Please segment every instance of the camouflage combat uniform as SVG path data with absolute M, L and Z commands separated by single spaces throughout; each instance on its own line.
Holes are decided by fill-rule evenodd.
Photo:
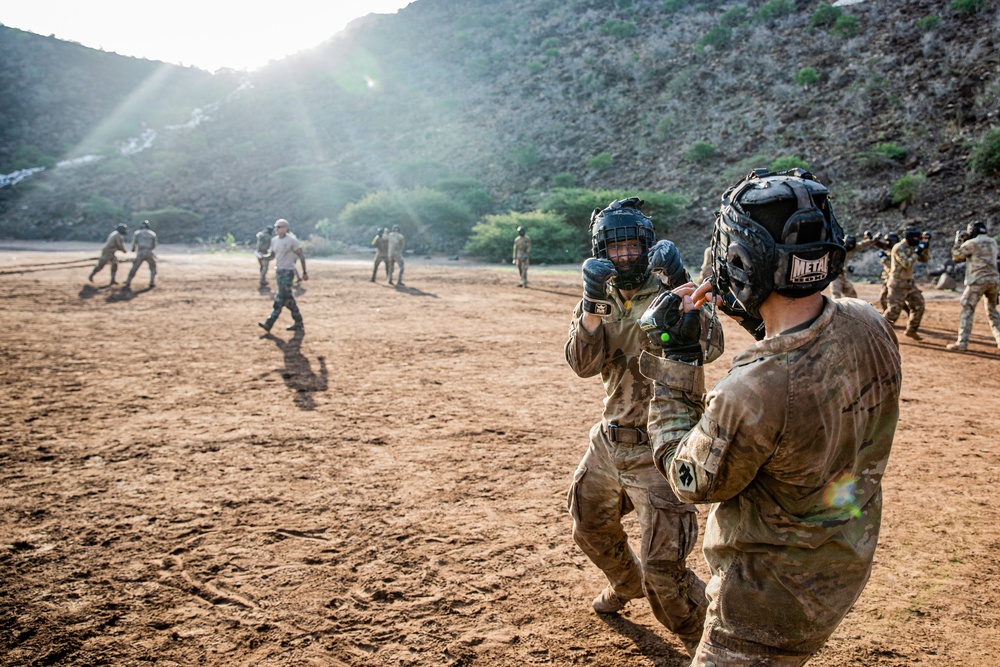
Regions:
M 384 264 L 388 282 L 391 282 L 391 276 L 388 255 L 388 238 L 386 233 L 378 234 L 372 239 L 371 246 L 377 250 L 374 259 L 373 271 L 370 282 L 374 282 L 380 264 Z
M 256 233 L 257 248 L 254 254 L 258 260 L 260 269 L 259 284 L 260 287 L 267 287 L 267 278 L 268 266 L 271 258 L 270 251 L 270 245 L 273 234 L 267 230 L 263 230 Z
M 102 250 L 98 263 L 92 270 L 88 279 L 91 280 L 105 265 L 109 265 L 111 275 L 110 284 L 116 284 L 116 276 L 118 264 L 118 259 L 115 253 L 119 251 L 125 252 L 124 235 L 115 230 L 110 233 Z
M 699 284 L 704 283 L 704 281 L 712 276 L 714 272 L 713 267 L 713 254 L 712 247 L 710 246 L 704 250 L 702 265 L 700 271 Z
M 917 261 L 924 262 L 929 261 L 929 248 L 918 254 L 915 247 L 909 245 L 903 239 L 891 249 L 891 264 L 887 299 L 888 305 L 883 314 L 889 322 L 895 323 L 904 307 L 909 313 L 906 330 L 907 335 L 916 334 L 924 311 L 924 300 L 921 292 L 913 278 L 914 266 Z
M 397 283 L 402 285 L 402 277 L 405 265 L 403 256 L 405 247 L 405 237 L 402 233 L 395 231 L 390 231 L 388 234 L 387 250 L 389 259 L 389 276 L 388 283 L 392 283 L 392 277 L 395 270 L 395 267 L 398 263 L 399 269 Z
M 513 260 L 517 267 L 521 281 L 522 287 L 527 287 L 527 276 L 530 259 L 531 238 L 526 233 L 524 236 L 519 235 L 515 238 L 513 246 Z
M 860 595 L 868 579 L 879 533 L 882 501 L 881 484 L 899 415 L 900 359 L 895 333 L 867 302 L 825 299 L 821 314 L 809 325 L 753 344 L 734 358 L 730 372 L 706 396 L 703 368 L 644 353 L 639 363 L 643 374 L 655 381 L 649 424 L 655 462 L 681 501 L 714 504 L 707 523 L 703 549 L 713 577 L 708 586 L 709 605 L 702 644 L 692 665 L 800 665 L 821 648 Z
M 568 494 L 568 508 L 573 520 L 573 538 L 582 550 L 605 574 L 614 591 L 622 601 L 646 595 L 656 619 L 687 643 L 698 643 L 705 611 L 704 583 L 686 565 L 685 560 L 695 544 L 698 532 L 696 508 L 678 501 L 665 479 L 655 469 L 645 428 L 653 386 L 639 374 L 638 361 L 642 350 L 652 350 L 652 344 L 636 322 L 661 289 L 660 279 L 652 275 L 628 302 L 622 299 L 616 287 L 607 286 L 608 300 L 614 303 L 611 315 L 591 334 L 581 324 L 582 303 L 576 306 L 565 349 L 568 364 L 582 378 L 600 374 L 606 391 L 602 420 L 591 428 L 589 448 L 578 467 Z M 638 559 L 621 525 L 622 516 L 636 510 L 642 538 Z M 722 327 L 715 321 L 713 344 L 706 354 L 707 359 L 717 359 L 722 349 Z M 708 326 L 708 315 L 703 316 L 703 323 Z
M 272 311 L 265 323 L 265 328 L 270 329 L 279 316 L 283 307 L 288 308 L 296 325 L 301 325 L 303 320 L 293 293 L 293 287 L 295 276 L 296 249 L 301 251 L 301 245 L 297 238 L 289 231 L 285 234 L 284 238 L 276 235 L 271 239 L 269 247 L 269 254 L 273 254 L 275 261 L 277 292 L 274 298 Z
M 139 267 L 143 262 L 148 263 L 150 271 L 149 287 L 154 287 L 157 268 L 154 251 L 157 246 L 157 236 L 154 232 L 147 228 L 142 228 L 135 231 L 132 242 L 132 251 L 137 252 L 131 269 L 125 282 L 125 287 L 129 286 Z
M 848 263 L 852 255 L 871 247 L 875 243 L 875 239 L 864 239 L 857 242 L 854 248 L 846 252 L 843 269 L 836 279 L 831 284 L 831 293 L 834 298 L 848 297 L 851 298 L 857 298 L 857 293 L 853 285 L 847 277 L 848 269 Z
M 952 247 L 952 259 L 956 262 L 966 262 L 965 287 L 961 299 L 961 312 L 957 344 L 963 348 L 968 345 L 973 323 L 975 306 L 981 298 L 985 297 L 984 304 L 994 338 L 1000 348 L 1000 315 L 997 310 L 1000 275 L 997 269 L 998 244 L 994 239 L 984 233 Z

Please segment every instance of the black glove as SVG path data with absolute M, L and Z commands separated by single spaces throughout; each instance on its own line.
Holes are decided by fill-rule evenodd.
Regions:
M 915 248 L 916 255 L 922 254 L 929 246 L 928 241 L 920 241 Z
M 739 325 L 753 336 L 755 340 L 760 341 L 765 337 L 765 329 L 763 320 L 758 317 L 752 317 L 739 305 L 731 294 L 726 294 L 719 305 L 719 309 L 724 313 L 735 319 L 738 319 Z
M 637 322 L 653 343 L 663 348 L 664 358 L 701 365 L 702 361 L 700 310 L 696 309 L 684 312 L 682 298 L 671 292 L 662 292 L 653 301 Z
M 847 272 L 853 274 L 855 269 L 853 265 L 848 265 L 847 268 Z
M 923 231 L 922 234 L 922 240 L 926 241 L 929 244 L 933 237 L 933 233 L 930 231 Z
M 668 289 L 673 289 L 689 281 L 689 275 L 685 269 L 679 252 L 674 243 L 668 240 L 659 240 L 648 250 L 648 271 L 658 276 Z
M 881 259 L 885 259 L 889 257 L 888 253 L 884 250 L 880 250 L 877 256 Z
M 584 287 L 583 298 L 583 311 L 603 316 L 611 314 L 612 303 L 606 299 L 605 287 L 608 281 L 619 274 L 610 259 L 588 258 L 582 265 Z
M 866 240 L 873 240 L 873 235 L 871 231 L 869 230 L 865 230 L 863 234 L 863 238 Z

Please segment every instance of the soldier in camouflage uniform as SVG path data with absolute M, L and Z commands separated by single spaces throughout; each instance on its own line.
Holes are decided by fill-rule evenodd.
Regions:
M 267 275 L 269 263 L 272 256 L 270 253 L 270 245 L 273 234 L 271 228 L 265 227 L 256 234 L 256 241 L 257 245 L 254 254 L 258 260 L 260 269 L 259 280 L 259 287 L 264 288 L 268 287 L 267 280 Z
M 888 251 L 897 244 L 900 240 L 898 233 L 894 232 L 890 233 L 878 239 L 877 243 L 881 249 L 878 254 L 882 268 L 880 279 L 882 285 L 879 298 L 880 312 L 884 312 L 888 306 L 887 298 L 888 296 L 888 285 L 891 272 L 891 258 Z M 903 308 L 909 317 L 909 311 L 905 304 Z
M 701 283 L 711 278 L 713 272 L 712 263 L 712 248 L 710 244 L 705 250 L 703 255 L 703 259 L 698 282 Z
M 924 311 L 924 301 L 921 290 L 917 286 L 913 276 L 915 263 L 929 261 L 929 251 L 930 235 L 925 232 L 922 236 L 920 231 L 911 226 L 906 228 L 903 240 L 893 246 L 890 254 L 891 264 L 888 286 L 888 305 L 883 314 L 890 323 L 895 323 L 904 307 L 910 311 L 904 335 L 918 341 L 923 339 L 917 331 Z
M 759 340 L 733 359 L 731 371 L 707 394 L 697 343 L 703 335 L 695 309 L 713 285 L 685 286 L 658 299 L 640 321 L 662 354 L 642 353 L 639 369 L 656 384 L 648 421 L 655 462 L 682 502 L 714 504 L 707 523 L 704 550 L 712 576 L 707 589 L 709 604 L 704 633 L 691 667 L 799 667 L 821 648 L 854 604 L 869 578 L 880 527 L 881 483 L 899 414 L 900 358 L 894 331 L 872 306 L 859 300 L 826 299 L 820 292 L 838 274 L 843 257 L 840 229 L 829 206 L 826 188 L 801 169 L 773 175 L 761 169 L 727 192 L 716 224 L 715 289 L 723 308 Z
M 831 285 L 831 293 L 834 298 L 840 298 L 844 297 L 857 298 L 857 293 L 853 285 L 847 277 L 847 273 L 854 270 L 849 264 L 851 256 L 868 248 L 875 244 L 875 239 L 867 231 L 862 241 L 858 242 L 854 235 L 847 235 L 844 240 L 844 246 L 846 253 L 844 270 L 840 273 Z
M 273 302 L 273 309 L 268 319 L 257 324 L 269 333 L 283 308 L 288 307 L 294 322 L 286 330 L 300 331 L 304 329 L 303 320 L 292 291 L 295 277 L 295 263 L 297 258 L 302 264 L 302 280 L 308 280 L 305 257 L 301 245 L 296 237 L 289 231 L 288 220 L 278 219 L 274 225 L 276 236 L 271 239 L 268 253 L 275 258 L 276 278 L 278 290 Z
M 115 230 L 110 233 L 102 250 L 101 255 L 97 264 L 92 270 L 88 277 L 88 281 L 92 282 L 95 275 L 106 265 L 110 266 L 111 279 L 109 285 L 117 284 L 116 277 L 118 262 L 116 252 L 126 252 L 124 241 L 128 231 L 128 226 L 122 223 L 117 225 Z
M 998 246 L 996 241 L 987 235 L 986 225 L 981 222 L 971 222 L 964 233 L 960 231 L 956 234 L 955 244 L 952 250 L 952 259 L 956 262 L 966 262 L 965 279 L 965 289 L 961 298 L 962 307 L 957 342 L 946 345 L 949 350 L 966 351 L 972 329 L 975 307 L 981 298 L 985 298 L 984 304 L 994 338 L 1000 349 L 1000 315 L 997 308 L 1000 285 L 1000 273 L 997 268 Z
M 386 235 L 386 228 L 383 227 L 378 229 L 376 236 L 373 238 L 370 245 L 376 249 L 374 260 L 373 270 L 370 282 L 375 282 L 376 275 L 380 264 L 384 264 L 388 282 L 391 282 L 391 276 L 388 255 L 388 238 Z
M 689 280 L 676 247 L 667 240 L 656 243 L 651 221 L 639 210 L 643 202 L 633 197 L 594 211 L 592 218 L 593 256 L 583 264 L 584 298 L 575 308 L 564 353 L 570 366 L 581 377 L 601 376 L 606 393 L 602 420 L 590 429 L 590 445 L 575 473 L 567 498 L 575 542 L 606 575 L 609 584 L 593 601 L 594 610 L 602 614 L 619 612 L 629 600 L 646 596 L 657 620 L 677 635 L 690 652 L 697 645 L 705 612 L 704 584 L 685 564 L 698 536 L 695 508 L 680 502 L 654 467 L 645 426 L 652 387 L 638 373 L 639 352 L 654 348 L 637 324 L 637 317 L 666 285 L 679 285 Z M 634 552 L 621 525 L 622 516 L 635 510 L 641 533 L 639 556 Z M 711 346 L 706 346 L 707 359 L 716 359 L 722 350 L 721 327 L 716 324 Z
M 530 258 L 531 239 L 526 234 L 526 228 L 520 225 L 517 230 L 517 235 L 514 241 L 513 248 L 513 256 L 512 263 L 515 264 L 518 270 L 521 282 L 520 287 L 527 288 L 527 275 Z
M 403 256 L 405 248 L 405 237 L 401 232 L 399 225 L 394 225 L 391 232 L 388 235 L 388 243 L 387 250 L 389 258 L 389 276 L 388 283 L 393 284 L 392 277 L 398 263 L 399 269 L 396 284 L 403 285 L 402 277 L 405 265 Z
M 148 220 L 144 220 L 134 234 L 132 242 L 132 251 L 137 253 L 132 266 L 124 285 L 124 289 L 130 289 L 130 284 L 142 262 L 148 263 L 150 271 L 149 288 L 155 287 L 155 278 L 157 270 L 154 251 L 157 246 L 157 235 L 152 231 Z

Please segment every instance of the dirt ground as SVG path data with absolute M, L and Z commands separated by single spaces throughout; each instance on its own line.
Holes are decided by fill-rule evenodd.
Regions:
M 11 269 L 92 257 L 98 246 L 35 246 L 0 243 L 0 294 L 4 324 L 0 336 L 0 665 L 473 665 L 494 667 L 535 664 L 679 667 L 688 664 L 679 642 L 655 622 L 645 601 L 633 602 L 620 616 L 600 617 L 589 606 L 605 581 L 572 542 L 564 494 L 587 444 L 587 429 L 599 417 L 603 392 L 599 378 L 580 379 L 565 365 L 563 350 L 570 314 L 581 292 L 576 270 L 532 267 L 529 290 L 517 289 L 514 268 L 409 258 L 404 289 L 371 282 L 369 260 L 313 260 L 298 300 L 307 324 L 304 336 L 286 332 L 287 312 L 269 337 L 255 325 L 269 312 L 271 293 L 258 291 L 253 256 L 162 251 L 157 288 L 133 293 L 85 282 L 90 264 L 18 274 Z M 900 337 L 904 369 L 902 414 L 886 478 L 883 531 L 871 580 L 859 602 L 812 664 L 841 667 L 865 665 L 990 665 L 1000 658 L 1000 457 L 995 430 L 1000 424 L 1000 358 L 980 310 L 968 355 L 945 351 L 957 328 L 958 295 L 928 289 L 922 344 Z M 717 380 L 750 338 L 727 321 L 727 355 L 707 370 Z M 699 548 L 690 559 L 696 571 L 708 576 Z M 873 301 L 878 288 L 862 284 L 860 295 Z

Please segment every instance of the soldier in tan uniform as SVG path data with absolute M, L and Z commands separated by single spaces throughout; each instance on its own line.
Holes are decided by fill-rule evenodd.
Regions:
M 388 238 L 386 235 L 386 228 L 383 227 L 378 229 L 376 235 L 371 242 L 371 246 L 377 250 L 374 259 L 373 270 L 370 282 L 375 282 L 376 275 L 380 264 L 384 264 L 387 278 L 391 284 L 391 276 L 388 255 Z
M 402 277 L 405 265 L 403 256 L 405 248 L 405 237 L 401 232 L 399 225 L 394 225 L 391 232 L 388 235 L 388 242 L 387 249 L 389 260 L 388 264 L 389 268 L 389 274 L 388 283 L 393 284 L 392 277 L 398 263 L 399 269 L 396 284 L 403 285 Z
M 884 236 L 878 236 L 876 239 L 876 244 L 880 249 L 878 254 L 882 268 L 880 279 L 882 285 L 879 298 L 880 312 L 884 312 L 888 306 L 888 285 L 891 273 L 891 257 L 889 252 L 900 240 L 898 233 L 891 232 Z M 909 310 L 904 304 L 903 308 L 909 317 Z
M 909 314 L 904 335 L 918 341 L 923 339 L 917 331 L 924 311 L 924 301 L 921 290 L 917 286 L 913 277 L 915 262 L 928 262 L 930 235 L 925 232 L 922 236 L 920 231 L 911 226 L 906 228 L 903 240 L 893 246 L 890 254 L 891 264 L 888 286 L 888 305 L 883 314 L 888 321 L 894 324 L 904 308 L 908 309 Z
M 530 261 L 530 255 L 531 241 L 530 237 L 526 235 L 526 228 L 520 225 L 517 230 L 517 235 L 514 241 L 513 248 L 513 256 L 512 263 L 517 266 L 521 282 L 519 287 L 526 288 L 528 268 Z
M 637 324 L 637 318 L 666 285 L 679 285 L 689 280 L 676 247 L 669 241 L 656 242 L 651 220 L 640 211 L 643 201 L 634 198 L 617 201 L 604 210 L 595 209 L 592 219 L 593 257 L 583 262 L 584 296 L 575 309 L 564 353 L 570 366 L 581 377 L 600 375 L 606 391 L 602 419 L 590 429 L 590 445 L 576 471 L 568 495 L 568 508 L 573 520 L 573 538 L 589 559 L 603 571 L 609 584 L 591 603 L 597 613 L 616 613 L 630 600 L 645 596 L 657 620 L 677 635 L 690 652 L 697 645 L 705 612 L 704 583 L 686 566 L 686 558 L 696 542 L 698 529 L 695 508 L 679 501 L 653 465 L 646 427 L 651 386 L 638 372 L 639 352 L 654 349 Z M 622 527 L 622 516 L 635 510 L 641 533 L 639 554 L 634 552 Z M 721 328 L 716 321 L 711 345 L 704 352 L 709 361 L 718 357 L 722 347 Z
M 867 231 L 862 239 L 859 243 L 854 235 L 847 235 L 844 239 L 844 247 L 846 252 L 844 269 L 837 277 L 831 285 L 831 293 L 834 298 L 840 298 L 844 297 L 857 298 L 857 293 L 853 285 L 847 277 L 847 273 L 853 271 L 853 267 L 849 264 L 850 259 L 855 253 L 860 252 L 870 247 L 875 244 L 875 239 Z
M 275 258 L 275 269 L 277 292 L 274 298 L 272 312 L 265 321 L 258 322 L 259 326 L 269 333 L 283 308 L 289 308 L 294 323 L 285 329 L 292 331 L 304 331 L 303 319 L 293 293 L 293 283 L 296 275 L 295 266 L 297 258 L 302 264 L 302 280 L 308 280 L 305 256 L 300 242 L 289 230 L 289 222 L 284 219 L 279 219 L 274 224 L 275 234 L 270 243 L 268 254 Z
M 272 229 L 267 227 L 256 233 L 256 241 L 257 245 L 254 254 L 258 261 L 260 270 L 259 281 L 259 288 L 268 288 L 267 275 L 269 263 L 272 256 L 270 253 L 270 243 L 273 236 Z
M 702 638 L 691 667 L 799 667 L 824 645 L 861 593 L 869 577 L 879 533 L 882 500 L 881 485 L 899 414 L 900 358 L 894 331 L 872 306 L 858 300 L 825 299 L 821 291 L 839 272 L 843 257 L 842 234 L 829 205 L 827 191 L 806 172 L 797 169 L 775 175 L 761 169 L 725 193 L 716 226 L 715 289 L 723 308 L 759 339 L 734 358 L 730 372 L 707 395 L 696 349 L 702 334 L 698 316 L 692 313 L 713 285 L 688 285 L 662 297 L 640 320 L 653 341 L 662 345 L 662 354 L 643 353 L 639 368 L 656 383 L 649 424 L 654 460 L 681 501 L 712 504 L 703 549 L 712 575 L 707 591 L 710 604 Z
M 1000 315 L 997 308 L 1000 285 L 1000 273 L 997 268 L 998 246 L 996 241 L 987 235 L 986 224 L 977 221 L 969 224 L 966 231 L 956 233 L 955 245 L 952 249 L 952 259 L 956 262 L 966 262 L 965 279 L 965 289 L 961 298 L 962 307 L 957 342 L 946 345 L 949 350 L 966 351 L 972 329 L 975 307 L 981 298 L 985 298 L 984 304 L 994 338 L 1000 349 Z
M 128 231 L 128 226 L 123 223 L 117 225 L 115 230 L 110 233 L 103 248 L 98 262 L 92 270 L 88 277 L 88 281 L 92 282 L 95 275 L 106 265 L 110 265 L 110 272 L 111 276 L 109 285 L 117 284 L 116 277 L 117 269 L 119 261 L 115 252 L 126 252 L 124 241 Z
M 157 235 L 152 231 L 148 220 L 144 220 L 140 225 L 140 229 L 134 233 L 132 243 L 132 251 L 137 253 L 132 266 L 124 285 L 124 289 L 130 289 L 130 284 L 142 262 L 148 263 L 150 271 L 149 288 L 155 287 L 155 278 L 157 270 L 154 251 L 157 246 Z
M 713 272 L 712 263 L 712 248 L 710 244 L 705 250 L 703 256 L 703 260 L 700 271 L 699 280 L 699 284 L 711 278 Z

